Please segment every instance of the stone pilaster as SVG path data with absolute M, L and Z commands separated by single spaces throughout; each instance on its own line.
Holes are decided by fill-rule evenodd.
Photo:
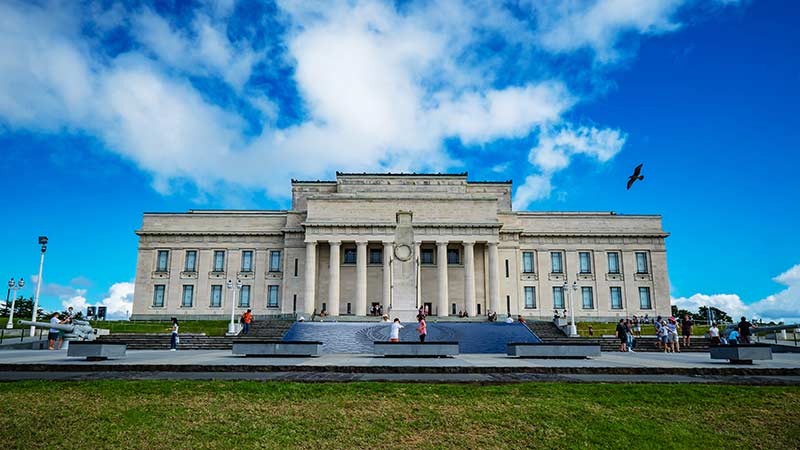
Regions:
M 340 312 L 340 241 L 329 241 L 330 249 L 330 260 L 329 278 L 330 282 L 329 291 L 327 313 L 332 316 L 338 316 Z
M 488 285 L 489 291 L 490 309 L 494 312 L 498 312 L 500 308 L 499 283 L 499 269 L 498 262 L 499 258 L 498 253 L 498 244 L 493 242 L 488 242 L 488 267 L 489 281 Z
M 383 273 L 382 296 L 382 300 L 383 310 L 385 314 L 389 314 L 389 309 L 391 302 L 391 265 L 390 265 L 392 256 L 393 246 L 392 242 L 388 241 L 383 241 Z
M 475 295 L 475 275 L 474 252 L 474 242 L 464 242 L 464 257 L 465 279 L 465 305 L 467 312 L 470 317 L 475 317 L 477 314 L 477 305 Z
M 359 316 L 365 316 L 367 313 L 367 241 L 357 241 L 357 268 L 356 291 L 356 297 L 355 314 Z
M 316 274 L 316 242 L 306 242 L 305 275 L 305 286 L 304 305 L 303 310 L 305 314 L 311 314 L 315 307 Z
M 449 303 L 448 292 L 448 272 L 447 249 L 447 241 L 437 241 L 437 259 L 438 281 L 437 314 L 442 316 L 447 315 L 448 301 Z

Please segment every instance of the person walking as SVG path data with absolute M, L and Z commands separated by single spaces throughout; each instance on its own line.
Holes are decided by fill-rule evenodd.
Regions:
M 173 317 L 171 318 L 172 322 L 171 332 L 170 345 L 170 351 L 177 351 L 177 345 L 179 342 L 178 331 L 179 327 L 177 318 Z
M 717 326 L 717 323 L 712 323 L 712 325 L 709 329 L 709 334 L 710 340 L 712 345 L 720 345 L 721 342 L 719 330 Z
M 693 330 L 693 322 L 688 314 L 686 314 L 683 321 L 681 325 L 682 330 L 683 342 L 684 347 L 690 347 L 691 343 L 691 338 Z
M 620 319 L 618 324 L 616 327 L 615 335 L 620 341 L 619 352 L 627 352 L 627 337 L 626 330 L 623 319 Z
M 399 318 L 395 318 L 393 322 L 390 326 L 390 342 L 399 342 L 399 337 L 400 329 L 404 328 L 400 322 Z
M 752 336 L 751 329 L 756 328 L 752 323 L 748 322 L 743 315 L 737 327 L 739 338 L 739 342 L 745 344 L 752 343 Z
M 425 320 L 423 315 L 418 315 L 418 326 L 416 329 L 419 333 L 419 341 L 424 344 L 427 333 L 427 329 Z
M 242 316 L 242 320 L 241 320 L 243 325 L 242 334 L 246 335 L 249 333 L 250 325 L 253 320 L 251 309 L 248 309 Z

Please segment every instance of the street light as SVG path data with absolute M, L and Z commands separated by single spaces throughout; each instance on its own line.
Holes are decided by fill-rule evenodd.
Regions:
M 240 290 L 242 286 L 242 282 L 237 279 L 236 285 L 236 289 L 233 289 L 233 284 L 231 280 L 227 280 L 227 288 L 233 291 L 233 300 L 231 303 L 231 319 L 228 330 L 228 335 L 236 335 L 237 333 L 235 322 L 235 310 L 236 296 L 237 290 Z
M 570 323 L 568 327 L 568 332 L 569 336 L 577 336 L 577 330 L 574 317 L 573 298 L 573 291 L 577 291 L 578 287 L 577 285 L 577 281 L 574 281 L 570 291 L 567 281 L 565 281 L 563 287 L 564 290 L 568 291 L 569 301 L 570 319 Z
M 6 326 L 7 330 L 13 328 L 13 318 L 15 307 L 15 302 L 17 295 L 17 290 L 23 288 L 25 284 L 24 279 L 21 277 L 17 283 L 12 277 L 8 283 L 9 290 L 10 288 L 13 293 L 11 307 L 8 321 Z
M 41 255 L 39 271 L 37 279 L 37 283 L 34 300 L 32 315 L 32 320 L 34 323 L 37 319 L 37 311 L 41 285 L 42 279 L 42 274 L 44 258 L 48 241 L 48 238 L 45 236 L 38 236 L 38 242 L 41 246 Z M 30 330 L 30 336 L 33 337 L 35 333 L 35 327 L 31 325 Z

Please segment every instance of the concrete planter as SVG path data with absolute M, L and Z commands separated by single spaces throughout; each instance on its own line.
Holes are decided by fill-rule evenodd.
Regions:
M 771 344 L 740 344 L 738 345 L 722 345 L 710 347 L 710 355 L 711 359 L 728 359 L 733 364 L 752 364 L 754 360 L 773 360 Z
M 507 355 L 510 356 L 528 358 L 582 358 L 597 357 L 601 355 L 601 350 L 600 345 L 584 344 L 568 344 L 564 343 L 560 344 L 532 343 L 507 343 Z
M 458 342 L 396 342 L 374 341 L 374 354 L 390 357 L 443 357 L 459 355 L 459 347 Z
M 66 352 L 68 357 L 83 357 L 90 361 L 94 361 L 105 360 L 109 358 L 121 358 L 126 356 L 127 344 L 125 343 L 91 341 L 71 341 Z
M 232 351 L 233 355 L 256 356 L 304 356 L 313 357 L 320 356 L 322 349 L 323 343 L 318 341 L 285 341 L 271 340 L 267 341 L 249 340 L 233 342 Z

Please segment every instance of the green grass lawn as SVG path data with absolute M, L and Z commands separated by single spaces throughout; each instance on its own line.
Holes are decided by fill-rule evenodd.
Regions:
M 576 326 L 579 334 L 582 336 L 588 336 L 588 328 L 591 324 L 593 328 L 594 336 L 607 335 L 614 335 L 617 323 L 589 322 L 577 322 Z M 655 330 L 653 324 L 641 324 L 641 332 L 643 336 L 655 336 Z M 693 328 L 693 336 L 703 336 L 708 330 L 710 326 L 704 325 L 695 325 Z
M 101 321 L 91 321 L 92 326 L 96 328 L 105 328 L 110 329 L 112 333 L 118 332 L 139 333 L 167 333 L 171 326 L 170 321 L 156 322 Z M 227 331 L 229 320 L 207 320 L 185 321 L 179 320 L 179 329 L 181 333 L 204 333 L 210 336 L 219 336 L 224 335 Z
M 319 383 L 160 381 L 32 382 L 0 383 L 0 424 L 5 448 L 201 449 L 232 448 L 311 448 L 315 449 L 440 448 L 634 448 L 638 449 L 721 448 L 800 448 L 800 420 L 792 411 L 800 411 L 800 387 L 758 387 L 706 385 L 638 385 L 532 383 L 496 386 L 374 383 Z

